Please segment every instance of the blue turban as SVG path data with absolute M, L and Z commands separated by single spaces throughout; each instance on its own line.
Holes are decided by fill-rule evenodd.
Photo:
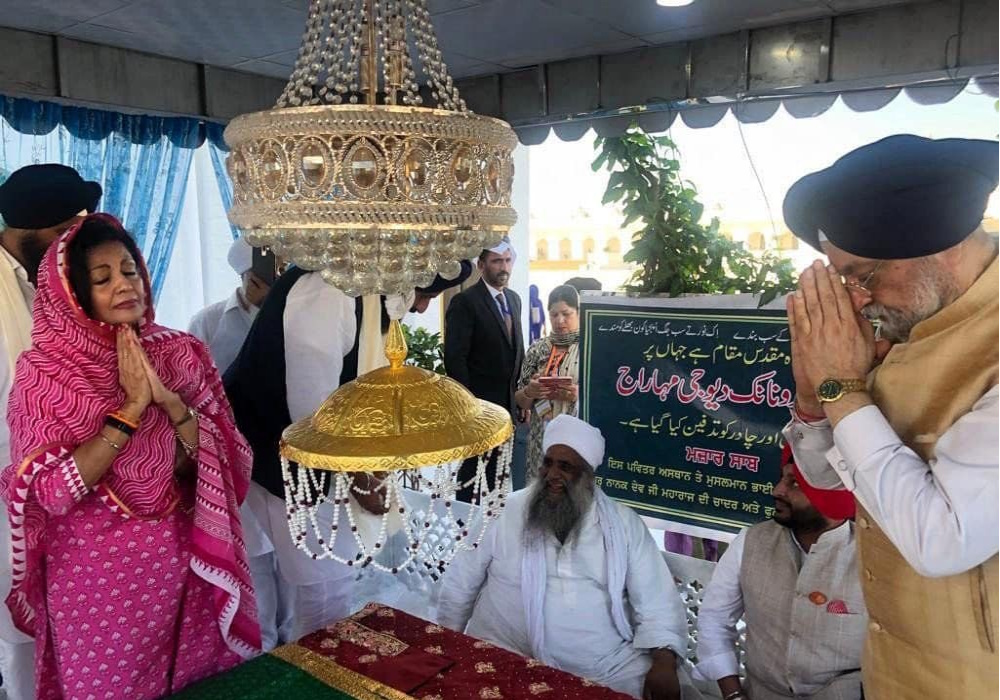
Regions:
M 859 148 L 844 155 L 828 168 L 805 176 L 789 189 L 783 204 L 785 223 L 795 235 L 820 251 L 820 240 L 826 240 L 850 254 L 871 259 L 907 259 L 935 254 L 958 244 L 980 226 L 990 195 L 998 185 L 998 143 L 993 141 L 965 139 L 934 140 L 912 135 L 895 135 Z

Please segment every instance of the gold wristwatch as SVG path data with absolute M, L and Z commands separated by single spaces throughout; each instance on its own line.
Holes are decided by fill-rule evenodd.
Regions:
M 816 393 L 819 401 L 826 403 L 830 402 L 834 402 L 842 398 L 847 393 L 863 391 L 867 390 L 867 382 L 863 379 L 849 379 L 827 378 L 817 388 Z

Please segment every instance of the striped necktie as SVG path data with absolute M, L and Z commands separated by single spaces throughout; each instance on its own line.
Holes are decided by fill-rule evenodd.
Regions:
M 513 323 L 510 311 L 505 298 L 504 294 L 501 292 L 496 295 L 496 299 L 500 307 L 507 331 L 508 338 L 512 338 Z

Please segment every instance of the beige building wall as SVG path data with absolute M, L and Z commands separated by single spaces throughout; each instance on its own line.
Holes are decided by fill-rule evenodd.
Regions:
M 530 252 L 529 283 L 538 285 L 543 300 L 550 289 L 575 276 L 593 277 L 601 281 L 606 291 L 614 290 L 626 283 L 635 267 L 621 259 L 631 246 L 631 234 L 638 226 L 624 232 L 612 223 L 582 216 L 564 225 L 531 220 L 529 248 Z M 729 239 L 743 243 L 753 253 L 772 251 L 792 260 L 796 269 L 803 269 L 821 254 L 800 241 L 782 225 L 774 232 L 769 221 L 731 221 L 721 223 L 720 230 Z M 988 216 L 983 223 L 984 229 L 995 236 L 1000 235 L 1000 223 L 996 217 Z
M 612 223 L 581 216 L 566 224 L 532 221 L 530 233 L 530 283 L 537 284 L 543 296 L 554 286 L 573 276 L 594 277 L 602 282 L 605 290 L 612 290 L 624 284 L 634 270 L 634 266 L 624 262 L 623 255 L 630 249 L 632 233 L 641 227 L 636 226 L 624 231 Z M 800 243 L 789 231 L 781 228 L 775 236 L 769 222 L 750 221 L 722 223 L 721 231 L 728 239 L 743 243 L 751 252 L 773 251 L 793 260 L 798 267 L 805 267 L 815 256 L 815 252 Z

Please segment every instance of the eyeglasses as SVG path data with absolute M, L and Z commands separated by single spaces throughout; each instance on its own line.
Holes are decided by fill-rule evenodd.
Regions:
M 874 277 L 883 265 L 885 261 L 883 260 L 878 262 L 874 268 L 860 281 L 851 281 L 846 277 L 842 277 L 845 286 L 852 287 L 871 293 L 871 283 Z

